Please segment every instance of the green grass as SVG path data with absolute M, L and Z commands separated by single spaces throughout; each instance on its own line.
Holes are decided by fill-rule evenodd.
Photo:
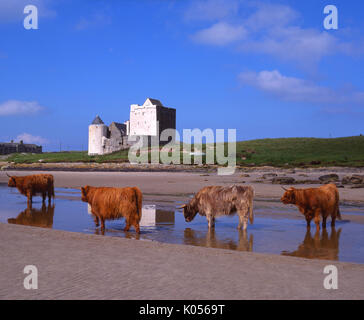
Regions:
M 297 138 L 265 139 L 239 142 L 237 145 L 237 163 L 244 165 L 251 164 L 259 165 L 284 166 L 287 164 L 290 166 L 342 166 L 357 167 L 364 166 L 364 136 L 356 136 L 354 137 L 334 138 L 330 139 L 310 138 Z M 247 160 L 242 160 L 243 156 Z
M 82 162 L 89 163 L 94 162 L 98 163 L 109 162 L 128 162 L 128 153 L 127 149 L 122 151 L 116 152 L 111 154 L 100 156 L 88 156 L 87 151 L 56 152 L 50 152 L 39 154 L 14 154 L 8 157 L 7 161 L 18 163 L 38 163 L 40 159 L 42 163 L 49 163 L 72 162 Z
M 364 136 L 357 136 L 353 137 L 335 138 L 330 139 L 310 138 L 297 138 L 265 139 L 237 142 L 237 164 L 243 166 L 261 166 L 266 165 L 279 167 L 286 166 L 294 167 L 311 166 L 335 166 L 364 167 Z M 82 152 L 58 152 L 38 154 L 15 154 L 10 156 L 7 160 L 17 163 L 35 163 L 42 159 L 42 162 L 54 163 L 59 162 L 94 162 L 98 163 L 107 162 L 128 162 L 128 150 L 125 150 L 102 156 L 88 156 L 86 151 Z M 206 151 L 205 144 L 201 150 Z

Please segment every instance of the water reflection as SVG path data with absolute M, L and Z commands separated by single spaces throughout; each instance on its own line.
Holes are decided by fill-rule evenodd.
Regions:
M 24 211 L 20 212 L 16 218 L 10 218 L 7 220 L 9 224 L 17 224 L 38 227 L 49 228 L 53 228 L 53 221 L 55 206 L 54 204 L 47 206 L 44 203 L 40 209 L 32 208 L 27 207 Z
M 297 250 L 290 252 L 286 251 L 282 251 L 281 255 L 300 257 L 308 258 L 312 259 L 312 258 L 328 260 L 338 260 L 339 252 L 339 242 L 340 236 L 342 229 L 340 228 L 337 232 L 335 228 L 336 227 L 332 227 L 330 236 L 330 238 L 328 234 L 327 229 L 323 229 L 320 235 L 320 231 L 316 231 L 313 238 L 310 229 L 307 229 L 305 237 L 302 243 L 299 245 Z
M 216 248 L 235 250 L 242 251 L 253 251 L 253 233 L 248 237 L 247 231 L 241 230 L 238 231 L 238 239 L 237 241 L 230 238 L 226 239 L 219 239 L 216 235 L 215 229 L 208 230 L 206 234 L 200 233 L 202 232 L 197 232 L 187 227 L 184 231 L 184 242 L 185 244 Z
M 140 222 L 140 226 L 142 227 L 149 226 L 155 226 L 159 224 L 172 225 L 174 225 L 175 221 L 175 215 L 174 211 L 169 211 L 165 210 L 157 209 L 156 205 L 143 205 L 142 210 L 142 217 Z

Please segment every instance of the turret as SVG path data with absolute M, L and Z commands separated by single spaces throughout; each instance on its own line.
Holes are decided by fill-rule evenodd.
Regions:
M 91 155 L 100 155 L 104 154 L 103 138 L 107 136 L 107 132 L 108 128 L 101 119 L 98 115 L 97 115 L 93 121 L 89 126 L 89 135 L 88 154 Z

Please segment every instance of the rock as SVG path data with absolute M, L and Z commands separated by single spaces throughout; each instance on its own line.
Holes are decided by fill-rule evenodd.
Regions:
M 320 184 L 322 183 L 318 180 L 311 180 L 307 179 L 309 180 L 299 180 L 295 181 L 295 184 Z
M 364 188 L 364 184 L 356 184 L 352 186 L 351 185 L 351 189 Z
M 267 174 L 263 174 L 262 178 L 264 179 L 276 177 L 279 176 L 275 173 L 265 173 Z
M 250 175 L 248 174 L 241 174 L 240 177 L 250 177 Z
M 351 176 L 345 176 L 342 180 L 342 184 L 364 184 L 364 176 L 362 175 L 353 175 Z
M 272 179 L 272 184 L 291 184 L 295 183 L 295 179 L 292 177 L 276 177 Z
M 320 175 L 319 180 L 323 183 L 338 182 L 339 180 L 339 176 L 336 174 L 329 174 L 321 176 Z
M 321 164 L 321 161 L 311 161 L 310 164 L 313 165 L 317 165 Z
M 254 180 L 255 181 L 251 181 L 251 183 L 264 183 L 264 181 Z
M 295 174 L 296 173 L 295 169 L 289 169 L 285 171 L 290 174 Z
M 308 175 L 306 174 L 300 174 L 297 176 L 304 177 L 308 177 Z

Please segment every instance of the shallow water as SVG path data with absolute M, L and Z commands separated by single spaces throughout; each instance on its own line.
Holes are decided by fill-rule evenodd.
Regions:
M 278 254 L 309 258 L 335 260 L 364 263 L 364 224 L 347 221 L 338 221 L 335 229 L 328 228 L 317 233 L 314 226 L 307 232 L 305 219 L 296 219 L 296 208 L 287 206 L 283 209 L 273 204 L 255 201 L 255 217 L 254 224 L 248 226 L 247 232 L 237 230 L 238 216 L 217 218 L 215 231 L 208 231 L 206 218 L 198 215 L 191 223 L 186 223 L 181 212 L 177 210 L 167 208 L 165 203 L 148 204 L 143 206 L 143 218 L 141 222 L 141 234 L 137 236 L 132 228 L 130 232 L 122 231 L 125 225 L 124 220 L 107 221 L 105 235 L 171 243 L 194 245 L 235 250 Z M 88 211 L 88 205 L 80 200 L 80 191 L 72 189 L 56 189 L 56 197 L 55 205 L 42 207 L 41 198 L 35 196 L 32 210 L 27 209 L 26 198 L 18 193 L 16 189 L 9 188 L 5 185 L 0 185 L 0 223 L 11 223 L 93 234 L 101 234 Z M 340 207 L 345 220 L 345 214 L 364 215 L 364 207 Z M 290 212 L 293 218 L 287 218 Z

